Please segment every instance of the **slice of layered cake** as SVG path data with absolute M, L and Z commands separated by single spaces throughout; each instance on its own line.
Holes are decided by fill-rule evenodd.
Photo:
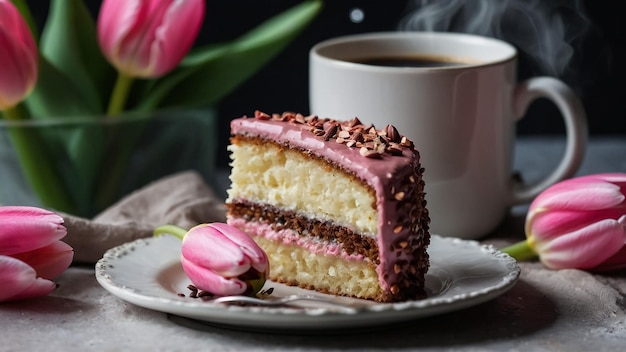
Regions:
M 292 113 L 270 115 L 257 111 L 254 117 L 243 117 L 231 121 L 231 187 L 227 193 L 228 223 L 251 235 L 267 253 L 270 261 L 270 278 L 274 281 L 327 293 L 374 300 L 380 302 L 395 302 L 425 297 L 424 278 L 429 266 L 427 249 L 430 239 L 428 228 L 429 218 L 424 197 L 424 185 L 419 155 L 412 142 L 390 125 L 381 130 L 362 124 L 357 118 L 345 122 Z

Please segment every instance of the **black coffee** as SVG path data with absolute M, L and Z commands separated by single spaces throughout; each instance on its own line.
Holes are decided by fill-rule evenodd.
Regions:
M 350 60 L 351 61 L 357 63 L 378 66 L 401 67 L 446 67 L 461 66 L 470 64 L 469 62 L 451 58 L 440 57 L 414 56 L 380 56 L 378 57 L 369 57 L 360 59 Z

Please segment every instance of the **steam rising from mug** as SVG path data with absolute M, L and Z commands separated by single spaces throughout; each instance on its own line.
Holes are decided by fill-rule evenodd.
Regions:
M 569 1 L 509 0 L 413 0 L 409 2 L 411 10 L 399 23 L 399 31 L 428 31 L 469 33 L 501 39 L 515 45 L 521 53 L 531 60 L 536 71 L 533 75 L 540 74 L 561 77 L 574 73 L 573 65 L 576 54 L 576 45 L 588 31 L 590 24 L 580 0 Z

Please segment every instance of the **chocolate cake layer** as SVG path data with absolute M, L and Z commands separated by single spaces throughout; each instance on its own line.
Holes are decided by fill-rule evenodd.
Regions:
M 270 225 L 276 231 L 286 229 L 295 231 L 300 236 L 312 236 L 331 243 L 335 242 L 342 244 L 344 252 L 350 255 L 359 254 L 367 258 L 378 266 L 379 263 L 379 255 L 377 243 L 375 238 L 361 236 L 346 227 L 337 225 L 330 222 L 324 222 L 314 219 L 308 219 L 299 215 L 295 212 L 277 208 L 273 206 L 265 204 L 257 204 L 245 201 L 239 201 L 235 200 L 227 205 L 229 215 L 238 218 L 242 218 L 248 221 L 257 221 Z

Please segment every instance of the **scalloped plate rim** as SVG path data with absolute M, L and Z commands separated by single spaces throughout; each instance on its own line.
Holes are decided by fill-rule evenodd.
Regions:
M 379 303 L 344 297 L 332 296 L 268 281 L 265 287 L 275 287 L 274 294 L 280 295 L 298 293 L 324 295 L 348 302 L 358 302 L 367 306 L 351 312 L 341 311 L 329 306 L 309 304 L 305 307 L 245 307 L 220 304 L 179 296 L 177 292 L 184 292 L 179 281 L 186 279 L 179 262 L 179 240 L 171 236 L 165 236 L 140 239 L 109 249 L 95 265 L 96 279 L 101 286 L 115 296 L 134 305 L 207 323 L 244 328 L 281 329 L 285 330 L 306 329 L 314 330 L 368 327 L 437 315 L 470 307 L 494 299 L 512 288 L 519 278 L 520 268 L 514 259 L 490 245 L 483 245 L 476 241 L 432 235 L 429 250 L 431 258 L 431 267 L 427 276 L 427 290 L 430 283 L 433 287 L 427 299 L 394 303 Z M 457 263 L 443 263 L 446 259 L 451 261 L 464 258 Z

